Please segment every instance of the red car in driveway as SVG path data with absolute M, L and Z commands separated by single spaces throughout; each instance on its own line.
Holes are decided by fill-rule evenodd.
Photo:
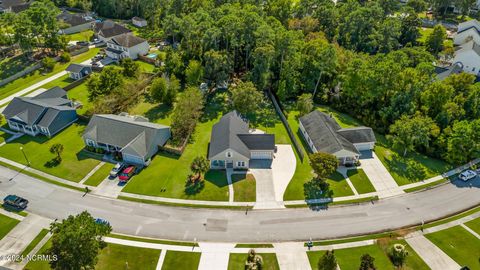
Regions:
M 127 182 L 135 173 L 136 167 L 134 166 L 129 166 L 123 170 L 120 174 L 119 177 L 119 181 L 122 182 Z

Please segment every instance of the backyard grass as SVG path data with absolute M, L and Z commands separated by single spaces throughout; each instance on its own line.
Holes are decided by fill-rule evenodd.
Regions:
M 247 253 L 230 253 L 229 259 L 228 270 L 234 270 L 245 269 L 245 263 L 247 259 L 248 255 Z M 265 270 L 276 270 L 280 269 L 278 263 L 275 253 L 264 253 L 260 254 L 257 254 L 261 256 L 263 260 L 263 264 L 262 269 Z
M 155 65 L 139 60 L 135 62 L 138 63 L 140 67 L 140 68 L 143 72 L 152 73 L 155 68 Z
M 99 168 L 99 170 L 98 170 L 84 182 L 85 185 L 94 186 L 98 186 L 103 180 L 109 176 L 109 173 L 114 166 L 114 165 L 109 163 L 105 163 L 104 165 Z
M 70 41 L 90 41 L 93 36 L 93 30 L 88 30 L 77 33 L 67 35 L 70 39 Z
M 112 244 L 108 243 L 106 247 L 99 252 L 97 264 L 95 268 L 101 270 L 109 269 L 108 270 L 126 269 L 126 262 L 128 262 L 128 269 L 155 269 L 158 261 L 159 256 L 161 251 L 151 249 L 134 247 Z M 36 260 L 28 262 L 24 270 L 51 270 L 48 260 Z M 51 245 L 51 238 L 39 251 L 37 254 L 45 254 L 47 250 Z
M 85 61 L 91 58 L 98 53 L 99 49 L 95 48 L 90 50 L 86 52 L 72 57 L 70 63 L 57 63 L 51 72 L 43 74 L 41 70 L 38 70 L 18 79 L 11 82 L 10 83 L 0 87 L 0 99 L 6 98 L 11 95 L 45 79 L 64 70 L 72 63 L 80 63 Z
M 234 201 L 245 202 L 256 202 L 256 184 L 255 177 L 251 174 L 232 174 L 232 180 L 234 191 Z
M 71 79 L 68 74 L 66 74 L 52 81 L 41 86 L 40 88 L 48 89 L 52 88 L 56 86 L 63 88 L 68 85 L 75 81 L 76 80 Z M 33 91 L 35 91 L 34 89 Z
M 67 96 L 71 99 L 79 102 L 82 103 L 82 107 L 79 109 L 77 109 L 77 113 L 81 115 L 85 114 L 88 111 L 93 108 L 93 103 L 91 103 L 88 99 L 88 92 L 87 87 L 85 82 L 71 89 L 67 92 Z
M 11 218 L 7 216 L 0 214 L 0 239 L 1 239 L 11 231 L 20 221 L 16 219 Z
M 175 270 L 179 269 L 186 270 L 197 270 L 200 260 L 201 253 L 197 252 L 189 252 L 171 251 L 167 251 L 162 267 L 162 270 Z
M 480 234 L 480 218 L 477 218 L 473 220 L 466 223 L 464 224 L 467 226 L 478 234 Z
M 472 270 L 476 270 L 480 269 L 479 254 L 480 256 L 480 240 L 463 228 L 459 226 L 456 226 L 448 229 L 425 235 L 428 239 L 441 249 L 461 266 L 468 266 Z
M 208 147 L 211 135 L 212 126 L 219 121 L 222 115 L 229 111 L 221 95 L 215 95 L 206 105 L 205 112 L 202 118 L 197 125 L 185 150 L 180 157 L 175 155 L 160 152 L 153 159 L 151 164 L 140 173 L 134 177 L 123 190 L 123 192 L 165 197 L 187 199 L 222 201 L 228 201 L 228 187 L 225 173 L 221 171 L 211 171 L 205 175 L 204 187 L 200 186 L 186 188 L 186 182 L 187 178 L 190 173 L 190 166 L 195 157 L 202 156 L 207 156 Z M 171 108 L 161 104 L 156 105 L 145 99 L 130 111 L 131 114 L 143 115 L 153 122 L 166 125 L 171 125 Z M 271 114 L 259 114 L 268 120 L 260 121 L 259 128 L 274 134 L 276 143 L 289 143 L 287 134 L 280 121 Z
M 395 241 L 389 241 L 383 245 L 377 244 L 353 248 L 339 249 L 334 251 L 338 263 L 341 269 L 352 270 L 357 270 L 360 265 L 360 259 L 363 254 L 368 254 L 375 258 L 374 263 L 377 269 L 395 269 L 394 265 L 391 262 L 387 254 L 389 247 L 396 243 L 401 244 L 405 246 L 409 254 L 405 262 L 405 265 L 400 269 L 407 270 L 424 270 L 430 269 L 423 261 L 414 250 L 410 248 L 404 240 L 397 240 Z M 325 251 L 316 251 L 314 252 L 307 252 L 307 253 L 312 269 L 318 269 L 318 262 L 325 253 Z
M 39 233 L 22 252 L 21 254 L 23 258 L 24 257 L 27 256 L 39 243 L 48 233 L 50 231 L 47 229 L 42 229 Z
M 8 57 L 0 61 L 0 80 L 2 80 L 22 71 L 35 63 L 29 61 L 27 57 L 24 57 L 24 55 L 17 55 L 12 57 Z
M 376 191 L 369 179 L 368 177 L 362 169 L 351 169 L 347 171 L 347 175 L 357 191 L 357 192 L 361 194 L 366 193 L 374 192 Z
M 45 172 L 52 175 L 66 179 L 71 181 L 78 182 L 100 162 L 98 160 L 91 158 L 87 152 L 83 150 L 84 144 L 81 136 L 85 127 L 84 124 L 75 123 L 51 138 L 44 136 L 40 136 L 34 137 L 26 135 L 6 144 L 0 148 L 0 156 L 25 165 L 28 164 L 20 149 L 22 146 L 25 154 L 30 162 L 30 166 L 35 169 Z M 62 154 L 62 160 L 60 164 L 56 164 L 53 161 L 56 156 L 48 151 L 52 145 L 58 143 L 62 144 L 64 147 Z
M 375 153 L 386 168 L 390 173 L 398 185 L 404 185 L 428 179 L 446 172 L 453 167 L 442 160 L 435 159 L 415 152 L 411 153 L 407 153 L 407 157 L 403 157 L 403 153 L 401 153 L 392 148 L 390 144 L 383 135 L 376 134 L 377 142 L 374 149 Z

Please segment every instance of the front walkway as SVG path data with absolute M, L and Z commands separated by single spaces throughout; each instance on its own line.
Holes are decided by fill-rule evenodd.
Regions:
M 368 158 L 361 159 L 361 165 L 359 168 L 363 169 L 365 173 L 374 187 L 378 194 L 378 198 L 385 198 L 405 193 L 401 190 L 396 182 L 374 152 L 372 152 L 372 156 Z
M 432 270 L 457 270 L 462 267 L 459 265 L 439 248 L 422 235 L 418 235 L 410 238 L 406 238 L 407 242 Z
M 232 175 L 234 172 L 235 171 L 231 168 L 227 168 L 226 170 L 226 174 L 229 191 L 229 202 L 234 202 L 234 191 L 232 179 Z
M 26 217 L 16 226 L 2 239 L 0 241 L 0 254 L 4 255 L 15 254 L 20 254 L 40 232 L 44 228 L 48 227 L 50 223 L 50 220 L 31 213 Z M 0 266 L 8 267 L 12 267 L 15 263 L 11 261 L 7 260 L 0 260 Z

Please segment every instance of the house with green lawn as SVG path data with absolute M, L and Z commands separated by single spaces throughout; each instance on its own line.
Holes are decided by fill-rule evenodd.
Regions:
M 54 135 L 69 126 L 77 120 L 76 106 L 72 101 L 67 98 L 67 92 L 59 87 L 54 87 L 34 97 L 15 97 L 4 110 L 3 113 L 8 123 L 10 129 L 33 136 L 41 134 L 50 137 Z
M 275 136 L 272 134 L 266 134 L 250 131 L 248 122 L 242 118 L 238 112 L 233 111 L 226 114 L 213 126 L 210 140 L 208 156 L 212 169 L 222 169 L 226 168 L 243 169 L 249 168 L 250 160 L 273 160 L 275 151 Z
M 364 126 L 349 128 L 341 128 L 340 126 L 332 116 L 320 111 L 316 110 L 299 118 L 299 128 L 306 142 L 313 153 L 320 152 L 330 153 L 337 157 L 341 165 L 349 165 L 354 164 L 359 160 L 362 151 L 370 151 L 374 148 L 376 140 L 373 130 L 369 127 Z
M 102 149 L 108 153 L 121 156 L 124 162 L 142 166 L 146 166 L 150 163 L 151 157 L 158 152 L 160 146 L 165 145 L 171 135 L 170 127 L 149 122 L 148 120 L 140 116 L 131 116 L 125 113 L 119 115 L 107 114 L 97 114 L 92 117 L 82 136 L 84 141 L 87 146 Z

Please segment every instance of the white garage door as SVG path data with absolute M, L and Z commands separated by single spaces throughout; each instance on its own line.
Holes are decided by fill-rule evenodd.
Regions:
M 123 158 L 124 162 L 132 164 L 138 164 L 143 165 L 144 163 L 143 158 L 136 156 L 125 154 L 123 154 Z
M 251 159 L 272 159 L 272 153 L 269 151 L 254 151 L 256 152 L 251 152 Z

